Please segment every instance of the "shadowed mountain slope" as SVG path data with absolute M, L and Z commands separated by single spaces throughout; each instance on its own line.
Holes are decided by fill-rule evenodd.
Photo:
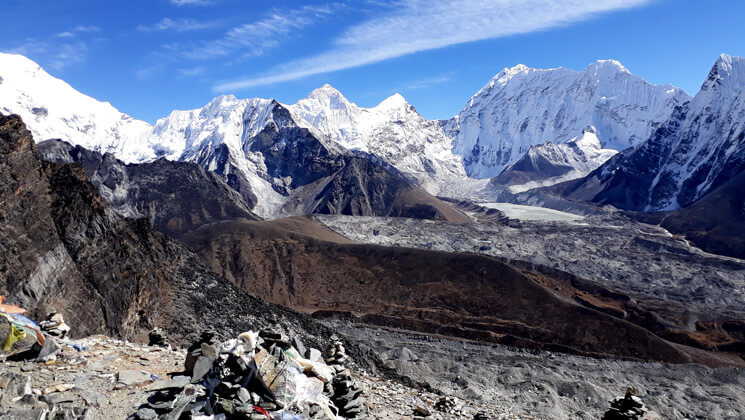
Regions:
M 141 164 L 125 164 L 110 154 L 103 155 L 59 140 L 47 140 L 36 145 L 43 160 L 58 163 L 80 163 L 87 176 L 112 208 L 125 217 L 146 217 L 160 231 L 175 237 L 186 231 L 207 223 L 239 217 L 255 220 L 259 220 L 239 193 L 226 184 L 222 178 L 192 163 L 170 161 L 163 159 Z
M 0 294 L 8 296 L 8 301 L 31 309 L 30 317 L 38 319 L 54 308 L 61 313 L 72 327 L 73 336 L 101 333 L 132 339 L 142 339 L 149 329 L 158 326 L 165 328 L 176 343 L 181 343 L 208 326 L 234 333 L 259 325 L 278 324 L 309 337 L 328 335 L 326 330 L 307 318 L 281 307 L 252 298 L 201 264 L 198 258 L 185 247 L 153 229 L 147 219 L 129 219 L 121 217 L 107 205 L 79 165 L 42 163 L 30 134 L 17 116 L 0 116 Z

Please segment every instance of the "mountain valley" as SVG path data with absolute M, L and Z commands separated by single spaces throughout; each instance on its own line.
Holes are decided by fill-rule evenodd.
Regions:
M 164 329 L 178 353 L 205 330 L 216 329 L 224 339 L 263 325 L 317 348 L 344 341 L 356 369 L 403 383 L 408 393 L 451 395 L 479 405 L 497 399 L 513 412 L 536 418 L 599 418 L 607 407 L 606 400 L 631 384 L 641 388 L 656 418 L 736 418 L 744 414 L 745 322 L 745 198 L 742 187 L 745 174 L 745 59 L 721 54 L 694 98 L 672 85 L 651 85 L 614 60 L 598 60 L 580 72 L 562 68 L 542 70 L 519 65 L 499 72 L 450 120 L 427 120 L 398 93 L 367 109 L 352 102 L 328 84 L 292 105 L 270 99 L 218 96 L 200 109 L 173 112 L 151 125 L 82 94 L 23 56 L 0 53 L 0 292 L 11 304 L 29 308 L 32 320 L 59 311 L 72 326 L 73 340 L 97 334 L 143 343 L 154 328 Z

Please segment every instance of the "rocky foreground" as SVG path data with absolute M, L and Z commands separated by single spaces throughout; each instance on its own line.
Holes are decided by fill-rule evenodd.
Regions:
M 173 348 L 163 340 L 151 340 L 155 345 L 138 344 L 98 335 L 76 340 L 58 340 L 62 351 L 44 362 L 21 358 L 24 353 L 16 351 L 4 355 L 0 370 L 0 418 L 17 420 L 125 418 L 135 420 L 174 419 L 282 419 L 335 418 L 406 419 L 412 418 L 535 419 L 515 412 L 497 402 L 461 398 L 424 390 L 368 373 L 346 355 L 343 342 L 335 339 L 324 352 L 304 346 L 299 339 L 275 332 L 246 333 L 235 339 L 220 342 L 215 331 L 206 331 L 189 349 Z M 244 375 L 236 374 L 241 359 L 248 361 Z M 307 359 L 297 354 L 303 349 Z M 247 350 L 258 341 L 254 350 Z

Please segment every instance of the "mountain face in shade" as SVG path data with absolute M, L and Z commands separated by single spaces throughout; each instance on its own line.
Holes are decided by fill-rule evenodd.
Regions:
M 170 161 L 163 159 L 141 164 L 125 164 L 110 154 L 103 155 L 59 140 L 47 140 L 36 145 L 43 160 L 56 163 L 79 163 L 85 171 L 88 178 L 111 207 L 122 216 L 134 218 L 146 217 L 157 230 L 175 237 L 186 231 L 207 223 L 241 217 L 252 220 L 258 220 L 242 197 L 218 176 L 192 163 Z
M 702 249 L 709 252 L 745 259 L 745 170 L 688 207 L 676 210 L 664 215 L 659 224 L 671 232 L 685 235 L 687 239 Z
M 229 331 L 245 331 L 256 325 L 278 324 L 319 341 L 329 332 L 311 320 L 286 309 L 252 298 L 204 266 L 197 257 L 183 245 L 154 230 L 146 219 L 123 218 L 109 207 L 78 164 L 42 163 L 30 134 L 18 116 L 0 116 L 0 294 L 7 296 L 8 301 L 30 309 L 32 318 L 42 318 L 53 309 L 59 311 L 73 328 L 72 333 L 77 338 L 98 332 L 129 339 L 143 340 L 151 328 L 158 326 L 167 330 L 174 343 L 183 344 L 208 326 Z
M 630 73 L 618 61 L 602 60 L 591 64 L 581 72 L 560 68 L 544 70 L 533 69 L 520 65 L 501 71 L 474 96 L 457 116 L 448 122 L 446 130 L 454 137 L 452 150 L 462 157 L 468 175 L 477 178 L 489 178 L 497 176 L 506 168 L 520 159 L 531 147 L 549 142 L 556 144 L 565 143 L 580 135 L 585 127 L 594 126 L 602 148 L 620 151 L 645 141 L 656 128 L 670 117 L 674 108 L 689 100 L 689 96 L 681 90 L 668 85 L 652 85 Z
M 611 204 L 619 208 L 638 211 L 670 210 L 688 206 L 745 170 L 745 65 L 745 59 L 722 54 L 713 66 L 699 93 L 690 101 L 676 108 L 668 121 L 664 124 L 645 142 L 616 156 L 582 180 L 561 187 L 561 193 L 571 198 L 591 201 L 601 204 Z

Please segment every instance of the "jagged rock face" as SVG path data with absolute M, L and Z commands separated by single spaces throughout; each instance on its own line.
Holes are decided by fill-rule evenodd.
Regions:
M 532 146 L 522 158 L 506 169 L 498 176 L 489 180 L 489 187 L 494 188 L 508 186 L 511 193 L 518 193 L 535 188 L 552 185 L 569 180 L 583 177 L 604 163 L 618 152 L 611 149 L 603 149 L 597 137 L 596 130 L 592 126 L 584 129 L 581 137 L 577 137 L 564 144 L 545 143 L 537 146 Z
M 89 181 L 82 167 L 76 164 L 42 164 L 30 133 L 17 116 L 0 117 L 0 197 L 0 248 L 0 294 L 7 295 L 8 301 L 30 308 L 32 318 L 42 317 L 53 308 L 59 311 L 72 327 L 73 336 L 101 333 L 129 338 L 144 338 L 150 328 L 162 326 L 177 343 L 209 326 L 234 332 L 247 330 L 253 326 L 279 322 L 289 330 L 327 334 L 326 330 L 290 311 L 253 299 L 207 268 L 185 247 L 154 230 L 147 219 L 125 219 L 112 210 Z
M 533 146 L 548 142 L 557 144 L 567 142 L 581 133 L 584 128 L 591 125 L 595 127 L 602 147 L 619 151 L 645 141 L 660 124 L 668 119 L 674 108 L 690 98 L 683 91 L 668 85 L 654 86 L 629 73 L 618 61 L 603 60 L 592 64 L 580 73 L 562 68 L 546 70 L 533 69 L 521 65 L 502 71 L 474 96 L 458 116 L 448 122 L 447 129 L 454 138 L 453 151 L 462 157 L 469 176 L 480 178 L 494 177 L 523 156 Z
M 3 294 L 17 297 L 17 303 L 24 304 L 41 299 L 47 291 L 59 289 L 57 277 L 65 276 L 71 284 L 81 280 L 70 256 L 58 237 L 55 224 L 50 214 L 52 200 L 48 192 L 48 182 L 40 161 L 34 149 L 32 137 L 18 118 L 5 118 L 0 115 L 0 287 Z
M 632 150 L 628 150 L 609 161 L 582 181 L 563 188 L 562 193 L 570 197 L 588 200 L 601 204 L 610 204 L 623 209 L 639 211 L 671 210 L 689 205 L 745 170 L 745 59 L 722 55 L 715 64 L 700 91 L 692 101 L 676 108 L 671 118 L 644 143 Z
M 124 217 L 147 217 L 157 230 L 174 237 L 203 224 L 240 217 L 258 221 L 240 195 L 215 174 L 206 171 L 194 163 L 168 161 L 161 159 L 148 163 L 127 165 L 108 154 L 104 155 L 58 140 L 40 142 L 37 147 L 43 159 L 54 163 L 80 163 L 85 170 L 87 176 L 98 189 L 101 195 L 114 210 Z
M 448 204 L 430 195 L 408 180 L 394 168 L 375 163 L 366 158 L 349 157 L 344 159 L 343 167 L 331 176 L 303 189 L 301 194 L 293 195 L 293 208 L 297 209 L 298 203 L 302 203 L 303 213 L 314 214 L 339 214 L 363 216 L 384 216 L 420 218 L 464 223 L 470 220 Z
M 296 188 L 307 185 L 321 178 L 330 176 L 344 166 L 345 154 L 324 144 L 306 128 L 301 128 L 296 124 L 288 110 L 277 103 L 272 110 L 272 121 L 243 147 L 251 151 L 263 155 L 268 177 L 272 179 L 287 180 L 281 184 L 274 183 L 274 189 L 284 196 L 289 195 Z

